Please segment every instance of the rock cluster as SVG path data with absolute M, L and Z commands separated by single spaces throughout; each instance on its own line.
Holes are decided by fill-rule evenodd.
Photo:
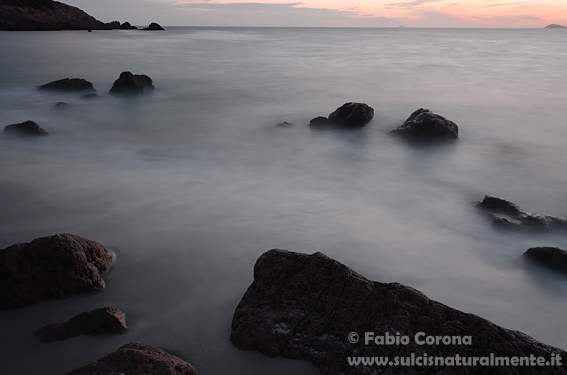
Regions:
M 116 259 L 113 252 L 97 242 L 74 235 L 68 234 L 58 234 L 51 236 L 38 238 L 29 243 L 22 243 L 13 245 L 0 251 L 0 310 L 18 308 L 45 300 L 66 298 L 78 293 L 97 291 L 103 290 L 106 285 L 101 275 L 107 272 Z
M 50 342 L 67 339 L 81 334 L 88 335 L 100 335 L 108 333 L 122 333 L 127 329 L 125 313 L 115 308 L 109 307 L 105 307 L 82 313 L 75 316 L 66 322 L 62 323 L 55 323 L 49 324 L 36 332 L 42 342 Z
M 550 358 L 556 354 L 566 359 L 567 352 L 541 343 L 520 332 L 505 329 L 475 315 L 462 312 L 430 299 L 415 289 L 396 283 L 387 284 L 368 280 L 342 264 L 320 253 L 309 255 L 275 249 L 267 252 L 259 258 L 254 268 L 254 280 L 236 309 L 232 322 L 231 341 L 240 349 L 259 351 L 271 357 L 279 356 L 310 361 L 320 370 L 322 375 L 387 373 L 413 375 L 428 373 L 459 374 L 480 374 L 482 367 L 462 366 L 431 367 L 369 366 L 362 364 L 351 366 L 347 357 L 408 357 L 448 357 L 490 357 L 491 353 L 499 357 L 528 356 L 532 355 Z M 490 368 L 489 374 L 543 374 L 541 367 L 527 367 L 499 366 Z M 407 336 L 407 344 L 376 344 L 376 340 L 386 342 L 386 335 L 403 340 Z M 545 367 L 545 374 L 567 374 L 565 367 Z M 372 334 L 371 340 L 367 341 L 366 331 Z
M 562 218 L 539 213 L 533 213 L 520 208 L 519 206 L 505 199 L 489 195 L 485 195 L 482 201 L 476 203 L 476 206 L 488 212 L 493 225 L 503 228 L 512 229 L 540 231 L 547 231 L 551 229 L 567 229 L 567 220 Z

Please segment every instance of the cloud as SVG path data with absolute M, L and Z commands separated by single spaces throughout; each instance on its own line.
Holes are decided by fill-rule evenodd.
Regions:
M 386 4 L 385 6 L 388 8 L 408 8 L 415 7 L 430 3 L 436 3 L 440 1 L 438 0 L 412 0 L 414 1 L 402 2 Z

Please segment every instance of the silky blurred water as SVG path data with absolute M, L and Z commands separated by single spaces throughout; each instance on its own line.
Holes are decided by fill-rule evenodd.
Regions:
M 252 279 L 253 264 L 263 252 L 276 247 L 307 253 L 322 251 L 372 280 L 405 283 L 448 305 L 481 316 L 507 328 L 520 330 L 543 342 L 567 349 L 567 277 L 523 262 L 521 254 L 531 246 L 567 246 L 566 233 L 526 234 L 497 231 L 470 204 L 488 194 L 502 196 L 529 210 L 567 217 L 567 198 L 565 98 L 567 83 L 567 35 L 562 29 L 359 29 L 171 28 L 164 32 L 0 32 L 0 126 L 30 120 L 38 122 L 51 136 L 38 139 L 13 138 L 0 133 L 0 248 L 57 233 L 74 233 L 97 241 L 116 251 L 118 257 L 102 293 L 37 304 L 22 309 L 0 312 L 0 360 L 2 374 L 61 374 L 111 352 L 124 343 L 135 340 L 163 348 L 192 362 L 202 374 L 318 374 L 309 363 L 268 357 L 234 348 L 229 340 L 232 313 Z M 127 334 L 77 338 L 49 344 L 40 343 L 32 333 L 48 323 L 67 320 L 79 312 L 109 305 L 126 311 L 130 325 Z M 405 143 L 387 134 L 421 106 L 457 122 L 461 139 L 451 144 L 419 145 Z M 347 101 L 365 102 L 375 108 L 375 119 L 361 131 L 315 131 L 308 128 L 309 119 L 329 113 Z M 124 70 L 150 75 L 157 88 L 152 94 L 117 99 L 106 94 L 114 81 Z M 83 100 L 79 95 L 36 92 L 34 86 L 67 77 L 91 80 L 102 100 Z M 53 105 L 61 100 L 70 104 L 70 110 L 56 110 Z M 293 122 L 292 128 L 275 128 L 277 122 Z

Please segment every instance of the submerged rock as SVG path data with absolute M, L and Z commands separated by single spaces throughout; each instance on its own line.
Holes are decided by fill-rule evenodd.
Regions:
M 4 130 L 5 132 L 16 133 L 23 135 L 30 136 L 42 136 L 50 134 L 38 125 L 36 122 L 30 121 L 26 121 L 18 124 L 7 125 Z
M 476 203 L 477 207 L 489 212 L 488 216 L 493 225 L 503 228 L 524 230 L 547 231 L 551 229 L 567 229 L 567 220 L 562 218 L 539 213 L 533 213 L 525 210 L 513 203 L 502 198 L 486 194 L 482 201 Z
M 374 115 L 374 109 L 366 104 L 364 103 L 358 103 L 350 102 L 344 104 L 333 112 L 326 118 L 321 116 L 313 119 L 310 122 L 310 126 L 315 127 L 331 127 L 354 128 L 362 128 L 371 121 Z
M 397 128 L 391 131 L 391 133 L 402 136 L 409 139 L 417 140 L 440 139 L 454 139 L 458 138 L 458 126 L 453 122 L 440 115 L 434 113 L 428 109 L 420 108 L 412 113 L 404 123 Z
M 88 94 L 86 94 L 81 96 L 82 99 L 88 99 L 86 100 L 97 99 L 102 99 L 99 95 L 92 93 Z
M 562 272 L 567 273 L 567 250 L 555 247 L 534 247 L 527 250 L 523 255 L 527 258 L 548 267 Z
M 94 88 L 92 83 L 84 79 L 74 78 L 72 79 L 68 78 L 55 81 L 37 87 L 37 90 L 42 91 L 60 91 L 69 92 L 92 91 L 96 91 Z
M 64 102 L 59 102 L 55 104 L 55 108 L 60 109 L 69 109 L 70 107 L 68 103 Z
M 276 124 L 276 127 L 281 128 L 290 128 L 294 125 L 293 124 L 286 121 L 281 123 Z
M 65 375 L 108 375 L 112 374 L 131 375 L 138 375 L 142 374 L 155 375 L 199 375 L 194 366 L 187 362 L 162 350 L 152 346 L 134 342 L 129 342 L 110 354 L 98 360 L 76 369 Z
M 66 322 L 49 324 L 36 332 L 42 342 L 50 342 L 67 339 L 81 334 L 90 335 L 100 335 L 108 333 L 122 333 L 127 329 L 125 313 L 115 308 L 109 307 L 105 307 L 86 312 L 80 313 Z
M 158 24 L 156 23 L 152 23 L 147 27 L 140 30 L 157 31 L 162 31 L 165 29 Z
M 320 370 L 322 375 L 387 373 L 412 375 L 441 373 L 445 375 L 460 374 L 567 374 L 565 367 L 522 367 L 504 366 L 490 367 L 489 372 L 482 367 L 462 366 L 429 367 L 405 366 L 349 365 L 349 357 L 405 357 L 446 357 L 490 357 L 491 353 L 498 357 L 529 356 L 542 356 L 548 359 L 557 354 L 566 359 L 567 352 L 539 342 L 521 332 L 505 329 L 475 315 L 462 312 L 430 299 L 422 293 L 410 287 L 397 283 L 384 283 L 368 280 L 344 265 L 320 253 L 310 255 L 275 249 L 261 255 L 254 267 L 254 280 L 244 295 L 234 314 L 230 339 L 236 347 L 246 350 L 255 350 L 272 357 L 279 356 L 310 361 Z M 399 340 L 394 345 L 391 340 Z
M 142 93 L 155 88 L 152 80 L 149 76 L 145 75 L 135 75 L 130 72 L 122 72 L 119 77 L 114 83 L 112 87 L 109 92 L 111 94 L 125 94 Z
M 67 298 L 75 294 L 103 290 L 106 285 L 101 275 L 108 271 L 115 260 L 115 256 L 113 252 L 97 242 L 71 234 L 59 234 L 46 237 L 38 238 L 29 243 L 22 243 L 13 245 L 0 251 L 0 310 L 18 308 L 45 300 Z

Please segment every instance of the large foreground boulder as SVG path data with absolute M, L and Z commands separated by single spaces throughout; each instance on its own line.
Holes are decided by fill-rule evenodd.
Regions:
M 458 138 L 458 126 L 453 122 L 440 115 L 434 113 L 428 109 L 420 108 L 411 114 L 405 122 L 397 128 L 391 131 L 391 133 L 402 136 L 409 139 L 416 140 L 447 139 L 454 139 Z
M 66 322 L 62 323 L 55 323 L 49 324 L 36 332 L 42 342 L 50 342 L 67 339 L 81 334 L 94 336 L 109 333 L 122 333 L 127 329 L 125 313 L 118 309 L 111 307 L 105 307 L 82 313 L 75 316 Z
M 108 271 L 115 260 L 115 256 L 113 252 L 95 241 L 69 234 L 59 234 L 46 237 L 38 238 L 29 243 L 22 243 L 13 245 L 0 251 L 0 310 L 23 307 L 27 305 L 50 299 L 60 299 L 69 297 L 75 294 L 103 290 L 106 285 L 101 275 Z
M 152 79 L 146 75 L 135 75 L 130 72 L 122 72 L 119 77 L 114 83 L 112 87 L 109 92 L 111 94 L 132 94 L 143 93 L 147 91 L 155 89 Z
M 92 83 L 84 79 L 76 78 L 67 78 L 55 81 L 37 87 L 37 91 L 52 91 L 71 92 L 92 91 L 96 91 L 94 88 Z
M 364 103 L 359 103 L 349 102 L 338 108 L 326 118 L 322 116 L 315 118 L 310 121 L 310 126 L 318 128 L 331 127 L 354 128 L 362 128 L 371 121 L 374 115 L 374 109 L 366 104 Z
M 160 349 L 139 343 L 132 342 L 122 346 L 114 352 L 98 360 L 71 371 L 66 375 L 109 375 L 113 374 L 128 375 L 139 375 L 143 374 L 152 375 L 198 375 L 197 370 L 189 363 Z
M 544 357 L 546 362 L 558 355 L 567 359 L 567 352 L 539 342 L 521 332 L 505 329 L 475 315 L 462 312 L 430 299 L 416 289 L 396 283 L 387 284 L 369 280 L 340 263 L 320 253 L 310 255 L 275 249 L 267 252 L 258 259 L 254 268 L 254 280 L 236 309 L 232 323 L 231 342 L 240 349 L 259 351 L 271 357 L 279 356 L 310 361 L 325 375 L 384 374 L 511 374 L 567 374 L 567 369 L 561 366 L 533 367 L 496 366 L 492 367 L 471 366 L 469 361 L 457 365 L 455 357 L 482 357 L 482 363 L 489 363 L 491 357 Z M 449 358 L 444 366 L 421 366 L 415 364 L 416 357 L 423 365 L 424 356 Z M 362 357 L 389 357 L 384 365 L 357 362 Z M 400 362 L 396 367 L 396 356 Z M 413 355 L 414 365 L 410 365 Z
M 534 247 L 529 249 L 523 254 L 526 258 L 550 268 L 567 274 L 567 250 L 555 247 Z
M 50 134 L 38 125 L 36 122 L 30 121 L 26 121 L 21 123 L 15 124 L 7 125 L 4 130 L 6 132 L 23 135 L 28 136 L 42 136 Z
M 493 225 L 501 228 L 522 230 L 543 231 L 547 231 L 551 229 L 567 229 L 567 220 L 562 218 L 539 213 L 535 213 L 524 210 L 515 204 L 509 201 L 499 197 L 489 195 L 485 195 L 482 201 L 476 203 L 477 207 L 489 213 L 488 216 Z

